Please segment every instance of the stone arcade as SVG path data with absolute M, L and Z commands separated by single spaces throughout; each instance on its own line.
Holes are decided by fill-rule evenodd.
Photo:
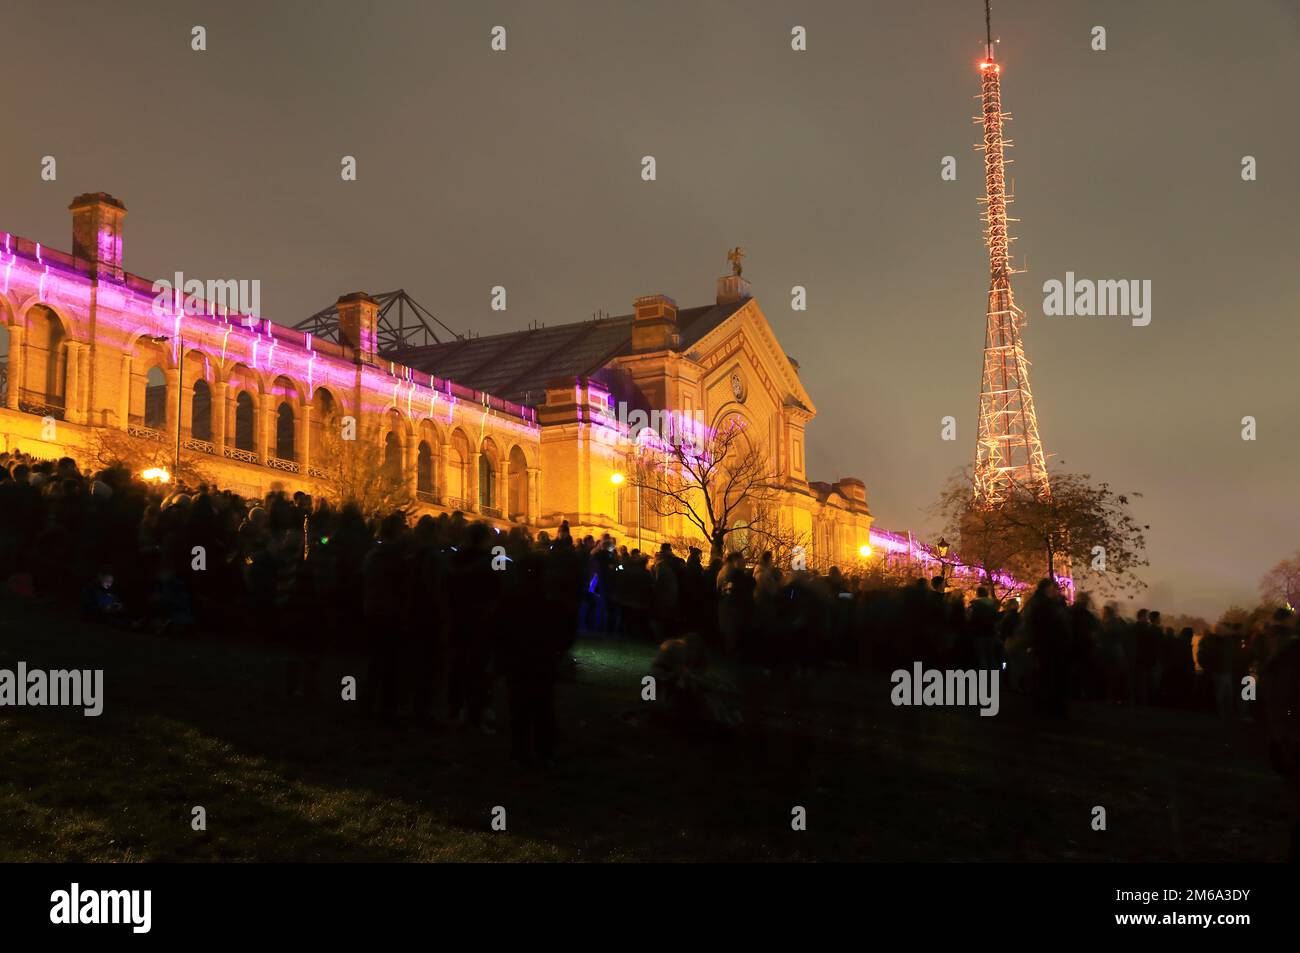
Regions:
M 72 252 L 58 252 L 7 232 L 0 235 L 0 450 L 88 459 L 98 429 L 111 428 L 143 441 L 175 446 L 219 485 L 259 496 L 275 486 L 312 493 L 322 490 L 323 420 L 353 417 L 380 459 L 400 473 L 422 513 L 461 510 L 503 528 L 513 524 L 551 531 L 566 519 L 576 534 L 608 532 L 623 540 L 640 535 L 646 548 L 696 534 L 677 517 L 656 518 L 615 475 L 627 471 L 638 446 L 628 431 L 627 408 L 670 413 L 717 428 L 737 419 L 766 450 L 778 480 L 780 525 L 809 544 L 813 564 L 850 566 L 869 537 L 871 522 L 863 481 L 814 482 L 805 471 L 806 430 L 816 413 L 795 362 L 784 353 L 739 267 L 718 279 L 714 302 L 683 309 L 662 293 L 638 297 L 628 315 L 530 329 L 386 352 L 377 345 L 375 299 L 360 291 L 337 298 L 338 343 L 254 317 L 158 307 L 154 282 L 124 270 L 122 202 L 104 192 L 74 199 Z

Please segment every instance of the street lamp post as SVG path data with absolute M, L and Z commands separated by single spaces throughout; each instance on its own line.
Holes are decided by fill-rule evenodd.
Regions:
M 936 545 L 936 550 L 940 558 L 941 566 L 941 577 L 946 585 L 946 560 L 949 550 L 949 545 L 945 538 L 941 536 Z

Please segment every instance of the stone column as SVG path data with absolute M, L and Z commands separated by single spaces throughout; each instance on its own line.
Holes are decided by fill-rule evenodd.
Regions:
M 444 441 L 440 446 L 440 451 L 434 466 L 435 492 L 439 501 L 445 505 L 449 496 L 448 465 L 452 443 Z
M 301 417 L 296 434 L 297 452 L 301 475 L 305 477 L 309 476 L 308 469 L 311 463 L 312 443 L 311 434 L 313 405 L 308 401 L 302 404 L 301 411 Z
M 224 450 L 226 441 L 227 421 L 227 384 L 223 381 L 214 381 L 211 386 L 212 396 L 212 442 L 214 446 L 214 455 L 219 458 L 224 458 Z
M 132 383 L 132 356 L 129 352 L 122 355 L 122 361 L 118 399 L 119 427 L 125 431 L 130 423 L 130 414 Z
M 255 447 L 260 462 L 264 464 L 273 454 L 273 445 L 270 438 L 270 406 L 273 402 L 273 394 L 258 394 L 254 413 Z
M 504 518 L 510 519 L 509 482 L 508 467 L 507 462 L 503 461 L 498 464 L 496 472 L 496 491 L 492 503 L 493 507 L 501 511 Z
M 9 327 L 10 340 L 9 344 L 8 387 L 6 398 L 6 406 L 12 410 L 17 410 L 21 390 L 25 384 L 26 356 L 24 342 L 26 327 L 15 324 Z
M 479 481 L 480 463 L 482 455 L 480 451 L 473 451 L 470 456 L 470 463 L 466 483 L 466 496 L 470 504 L 471 513 L 481 513 L 482 509 Z
M 81 354 L 79 342 L 68 340 L 66 344 L 66 367 L 64 385 L 64 420 L 70 423 L 82 423 L 81 416 L 80 387 L 80 358 Z
M 405 441 L 402 452 L 402 461 L 403 465 L 402 476 L 409 495 L 415 499 L 418 484 L 416 470 L 418 447 L 418 443 L 413 435 L 408 435 Z
M 540 467 L 527 467 L 526 522 L 530 527 L 536 525 L 540 516 Z
M 180 375 L 181 399 L 180 415 L 182 423 L 182 440 L 193 437 L 193 388 L 195 381 L 187 381 L 183 373 Z
M 174 440 L 178 423 L 177 412 L 177 399 L 179 391 L 180 372 L 178 367 L 172 367 L 165 370 L 166 392 L 165 423 L 164 431 L 169 440 Z

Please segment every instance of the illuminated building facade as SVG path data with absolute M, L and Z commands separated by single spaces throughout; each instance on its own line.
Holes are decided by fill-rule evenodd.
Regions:
M 871 518 L 862 481 L 810 482 L 805 470 L 805 429 L 816 414 L 793 361 L 784 354 L 738 266 L 718 281 L 713 304 L 681 310 L 664 294 L 638 297 L 629 315 L 419 346 L 386 341 L 377 324 L 379 301 L 363 292 L 345 294 L 330 311 L 335 334 L 323 335 L 225 311 L 198 299 L 159 302 L 155 283 L 123 269 L 123 204 L 104 192 L 73 200 L 73 251 L 61 253 L 4 232 L 0 258 L 0 352 L 3 362 L 0 448 L 50 458 L 69 455 L 93 467 L 96 435 L 110 430 L 154 448 L 179 446 L 181 461 L 215 485 L 257 497 L 275 488 L 321 494 L 331 478 L 328 456 L 338 420 L 352 420 L 357 438 L 406 482 L 416 512 L 463 511 L 498 525 L 553 531 L 566 519 L 576 534 L 609 532 L 621 540 L 640 538 L 644 547 L 699 536 L 677 516 L 655 518 L 650 506 L 633 503 L 630 481 L 617 482 L 638 450 L 627 426 L 627 409 L 679 413 L 715 428 L 737 420 L 768 452 L 779 495 L 779 518 L 790 539 L 806 539 L 810 564 L 851 566 L 869 537 Z

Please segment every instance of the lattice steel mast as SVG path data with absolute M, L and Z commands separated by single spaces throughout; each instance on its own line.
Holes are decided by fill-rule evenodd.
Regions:
M 1013 199 L 1006 194 L 1004 150 L 1013 143 L 1003 138 L 1003 123 L 1011 118 L 1002 112 L 1000 97 L 1000 65 L 995 61 L 988 0 L 986 0 L 986 50 L 979 67 L 982 78 L 982 115 L 974 119 L 984 127 L 982 148 L 985 152 L 986 196 L 979 201 L 985 203 L 986 240 L 989 250 L 991 282 L 989 289 L 974 480 L 975 500 L 993 506 L 1017 492 L 1046 495 L 1050 492 L 1043 448 L 1039 435 L 1020 330 L 1023 313 L 1014 303 L 1010 277 L 1014 273 L 1010 263 L 1007 206 Z

